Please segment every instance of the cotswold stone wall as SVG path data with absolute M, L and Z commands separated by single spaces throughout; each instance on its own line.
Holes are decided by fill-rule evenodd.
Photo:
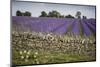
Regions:
M 12 35 L 12 48 L 18 50 L 18 51 L 21 50 L 31 50 L 46 51 L 57 52 L 72 53 L 72 54 L 77 53 L 81 54 L 82 53 L 86 53 L 91 54 L 95 52 L 95 44 L 93 40 L 91 39 L 85 38 L 81 38 L 69 37 L 65 35 L 55 35 L 51 33 L 43 33 L 39 32 L 39 33 L 34 32 L 30 33 L 26 32 L 19 32 L 21 33 L 17 32 L 13 32 Z

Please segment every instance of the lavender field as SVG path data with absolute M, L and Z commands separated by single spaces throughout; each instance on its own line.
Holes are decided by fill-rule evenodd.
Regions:
M 50 32 L 56 34 L 71 34 L 75 35 L 73 34 L 78 35 L 89 36 L 94 35 L 95 37 L 96 29 L 96 24 L 95 19 L 81 19 L 83 20 L 78 19 L 66 18 L 54 18 L 42 17 L 38 18 L 34 17 L 20 16 L 19 17 L 13 16 L 12 19 L 14 28 L 13 29 L 17 31 L 21 31 L 26 32 L 28 31 L 33 32 L 43 32 L 48 33 Z
M 12 61 L 13 65 L 19 65 L 36 64 L 43 64 L 60 63 L 78 62 L 83 61 L 81 62 L 88 61 L 95 61 L 96 59 L 96 19 L 85 19 L 61 18 L 54 18 L 48 17 L 50 18 L 45 17 L 41 17 L 37 18 L 38 17 L 19 16 L 12 16 L 12 56 Z

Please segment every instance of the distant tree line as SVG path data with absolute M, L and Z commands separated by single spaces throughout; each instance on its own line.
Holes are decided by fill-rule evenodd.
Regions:
M 16 16 L 31 16 L 31 13 L 27 11 L 24 13 L 18 10 L 17 12 L 16 10 Z
M 52 10 L 54 11 L 49 11 L 51 12 L 47 13 L 44 11 L 42 11 L 40 16 L 38 17 L 50 17 L 63 18 L 75 18 L 82 19 L 80 18 L 84 19 L 88 19 L 87 18 L 86 16 L 82 16 L 81 18 L 81 12 L 79 11 L 76 12 L 75 17 L 70 14 L 66 15 L 61 15 L 60 12 L 59 12 L 55 10 Z M 16 10 L 16 16 L 31 16 L 31 12 L 27 11 L 26 12 L 22 12 L 18 10 L 17 12 Z
M 54 10 L 55 11 L 50 11 L 52 12 L 47 13 L 44 11 L 42 11 L 40 16 L 38 17 L 50 17 L 63 18 L 75 18 L 73 16 L 69 14 L 70 15 L 65 16 L 60 14 L 59 12 Z
M 81 13 L 80 11 L 77 11 L 75 17 L 70 14 L 65 16 L 60 14 L 58 11 L 54 10 L 55 11 L 52 11 L 48 13 L 47 13 L 44 11 L 42 11 L 40 16 L 38 17 L 50 17 L 63 18 L 76 18 L 81 19 Z M 87 19 L 87 17 L 85 16 L 82 17 L 83 19 Z

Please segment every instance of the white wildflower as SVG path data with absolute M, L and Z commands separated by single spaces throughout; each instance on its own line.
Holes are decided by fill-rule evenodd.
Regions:
M 20 51 L 20 55 L 22 55 L 22 51 Z
M 37 53 L 39 52 L 35 52 L 35 55 L 39 54 Z
M 25 53 L 28 51 L 24 50 L 24 54 Z
M 24 56 L 21 56 L 21 59 L 24 59 Z
M 36 58 L 36 55 L 34 55 L 34 58 Z
M 31 51 L 30 52 L 30 49 L 27 53 L 29 56 Z
M 39 61 L 35 62 L 38 64 L 39 64 Z

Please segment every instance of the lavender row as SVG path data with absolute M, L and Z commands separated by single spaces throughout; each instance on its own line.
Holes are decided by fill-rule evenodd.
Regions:
M 91 28 L 95 33 L 96 29 L 96 23 L 95 19 L 91 19 L 81 20 L 81 21 L 80 23 L 79 19 L 72 19 L 68 18 L 70 19 L 66 18 L 52 18 L 42 17 L 38 18 L 34 17 L 27 17 L 17 16 L 13 16 L 12 19 L 13 26 L 14 24 L 16 27 L 20 27 L 20 31 L 22 28 L 22 30 L 27 31 L 28 30 L 38 32 L 50 32 L 58 34 L 61 34 L 70 33 L 68 32 L 79 35 L 80 33 L 81 32 L 83 31 L 83 35 L 87 35 L 85 36 L 91 35 L 92 31 L 91 33 Z M 82 31 L 80 31 L 81 29 Z

